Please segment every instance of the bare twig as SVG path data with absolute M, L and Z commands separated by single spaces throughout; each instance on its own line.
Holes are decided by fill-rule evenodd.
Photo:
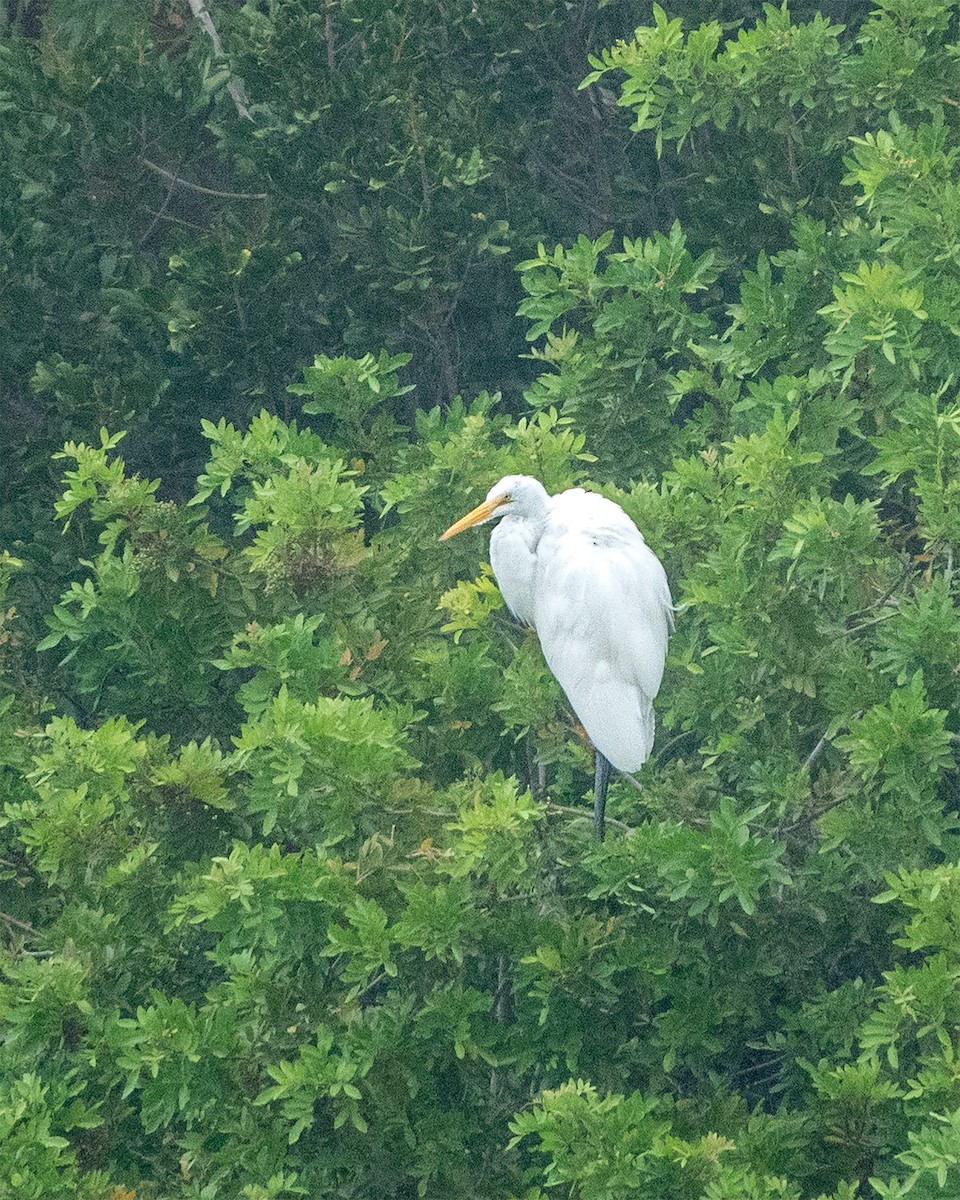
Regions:
M 420 117 L 412 91 L 408 98 L 408 119 L 411 139 L 416 151 L 420 174 L 422 197 L 425 212 L 431 212 L 432 191 L 429 175 L 426 167 L 425 154 L 420 127 Z
M 237 313 L 240 330 L 245 334 L 247 330 L 247 324 L 244 310 L 242 306 L 239 290 L 235 277 L 233 283 L 235 306 Z
M 819 757 L 829 742 L 825 733 L 819 740 L 813 750 L 806 759 L 803 765 L 803 770 L 809 770 Z
M 734 1072 L 734 1075 L 739 1078 L 767 1070 L 783 1062 L 786 1057 L 786 1052 L 773 1053 L 771 1057 L 751 1066 L 741 1068 Z
M 386 977 L 386 972 L 381 972 L 375 976 L 359 994 L 358 999 L 367 995 L 377 987 Z
M 655 763 L 658 767 L 663 761 L 675 745 L 695 735 L 695 730 L 691 729 L 684 731 L 668 740 L 662 747 L 656 756 Z
M 786 143 L 788 167 L 790 172 L 791 179 L 795 187 L 799 184 L 799 176 L 797 166 L 794 143 L 792 123 L 786 132 Z
M 837 800 L 832 801 L 818 809 L 808 811 L 804 813 L 788 825 L 779 825 L 775 831 L 775 836 L 781 836 L 791 832 L 803 825 L 812 823 L 845 801 L 849 797 L 843 796 Z M 814 748 L 804 761 L 803 769 L 809 771 L 831 742 L 825 733 L 818 741 Z M 852 715 L 848 725 L 843 727 L 845 729 L 861 718 L 864 710 L 859 710 Z
M 897 614 L 897 610 L 895 606 L 888 606 L 886 610 L 875 617 L 864 621 L 857 625 L 848 627 L 841 633 L 836 636 L 833 640 L 838 640 L 842 637 L 857 633 L 886 621 Z
M 226 59 L 216 28 L 203 0 L 188 0 L 192 12 L 195 18 L 202 26 L 212 42 L 215 58 L 220 61 L 225 61 Z M 244 100 L 241 82 L 230 78 L 227 83 L 227 89 L 235 105 L 238 114 L 242 119 L 253 120 Z
M 817 809 L 809 811 L 790 824 L 778 828 L 775 832 L 775 836 L 785 835 L 806 824 L 810 824 L 847 801 L 848 796 L 842 796 Z
M 548 801 L 546 805 L 547 812 L 551 812 L 568 814 L 580 819 L 593 822 L 593 813 L 575 807 L 559 805 L 552 801 Z M 609 817 L 605 817 L 606 824 L 621 828 L 626 834 L 631 835 L 635 832 L 634 828 L 619 820 Z
M 896 608 L 898 603 L 895 599 L 891 604 L 895 592 L 901 587 L 911 574 L 911 567 L 907 566 L 901 572 L 898 578 L 879 599 L 863 609 L 854 611 L 848 615 L 847 620 L 851 620 L 858 617 L 864 616 L 881 608 L 888 607 Z M 844 628 L 836 637 L 845 637 L 848 633 L 859 631 L 860 626 Z
M 512 996 L 512 984 L 506 956 L 500 954 L 498 958 L 497 971 L 497 983 L 493 998 L 493 1013 L 496 1020 L 503 1022 L 509 1022 Z
M 333 74 L 335 67 L 335 46 L 333 20 L 333 10 L 335 6 L 335 0 L 325 0 L 325 35 L 327 55 L 327 66 L 330 73 Z
M 178 186 L 202 194 L 220 198 L 255 201 L 268 199 L 268 193 L 258 193 L 231 192 L 208 188 L 188 181 L 146 158 L 141 158 L 141 162 L 148 168 L 171 182 L 172 186 Z
M 813 750 L 808 756 L 804 762 L 803 769 L 809 770 L 823 752 L 826 747 L 829 743 L 826 732 L 819 740 Z M 851 716 L 849 724 L 852 724 L 861 718 L 863 714 L 863 710 L 859 710 Z M 848 729 L 849 725 L 843 727 Z
M 145 232 L 138 240 L 138 246 L 144 245 L 158 224 L 164 217 L 171 201 L 176 184 L 174 180 L 168 182 L 166 195 L 160 209 L 155 213 L 152 221 Z
M 0 921 L 10 926 L 14 926 L 25 931 L 33 936 L 40 936 L 40 932 L 31 925 L 5 912 L 0 912 Z
M 188 221 L 168 213 L 150 211 L 152 215 L 156 216 L 165 221 L 172 223 L 179 224 L 185 227 L 202 232 L 207 232 L 205 227 L 196 223 Z

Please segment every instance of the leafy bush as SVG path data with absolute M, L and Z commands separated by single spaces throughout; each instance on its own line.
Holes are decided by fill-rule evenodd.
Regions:
M 960 1190 L 955 984 L 960 967 L 957 786 L 958 725 L 956 295 L 956 3 L 890 1 L 855 30 L 770 7 L 752 28 L 689 30 L 656 8 L 652 25 L 598 55 L 589 83 L 602 105 L 614 70 L 648 148 L 697 175 L 680 220 L 641 237 L 591 231 L 517 256 L 535 371 L 522 413 L 487 392 L 435 406 L 414 403 L 396 296 L 446 296 L 427 256 L 481 253 L 455 243 L 456 194 L 484 186 L 489 155 L 459 146 L 456 119 L 417 126 L 419 66 L 394 93 L 391 59 L 419 8 L 380 14 L 347 69 L 342 30 L 360 14 L 347 6 L 321 19 L 294 5 L 236 7 L 225 26 L 242 47 L 227 73 L 173 36 L 185 58 L 152 54 L 159 11 L 136 17 L 104 96 L 131 77 L 203 115 L 246 186 L 258 145 L 287 204 L 294 181 L 310 178 L 353 213 L 357 274 L 380 281 L 323 346 L 281 306 L 290 359 L 256 376 L 257 336 L 236 356 L 211 315 L 235 306 L 266 322 L 271 271 L 318 260 L 287 222 L 253 251 L 232 223 L 182 248 L 164 283 L 133 279 L 134 301 L 166 316 L 166 355 L 193 355 L 229 399 L 273 372 L 259 415 L 186 403 L 167 426 L 164 388 L 127 423 L 125 384 L 109 375 L 110 322 L 91 353 L 44 359 L 33 375 L 60 440 L 59 538 L 33 528 L 0 559 L 0 1014 L 0 1169 L 15 1197 L 433 1196 L 795 1200 L 950 1196 Z M 639 779 L 611 785 L 612 837 L 590 837 L 590 752 L 535 643 L 503 610 L 479 536 L 439 545 L 440 530 L 508 472 L 535 473 L 553 491 L 590 479 L 634 517 L 665 564 L 680 608 L 658 712 L 659 744 Z M 88 73 L 99 52 L 54 3 L 47 46 L 4 48 L 45 112 L 71 83 L 99 113 Z M 378 183 L 323 150 L 350 110 L 333 102 L 365 77 L 382 74 L 356 122 L 383 163 Z M 188 479 L 175 446 L 155 479 L 135 432 L 149 411 L 157 437 L 203 436 L 209 460 Z M 320 113 L 295 67 L 303 47 L 335 52 Z M 433 188 L 423 211 L 372 207 L 411 178 Z M 245 122 L 225 85 L 242 78 L 257 121 Z M 119 457 L 123 425 L 133 427 L 134 464 Z M 473 18 L 457 9 L 451 27 L 465 41 Z M 402 126 L 408 149 L 383 151 Z M 39 511 L 40 484 L 18 511 Z M 171 82 L 188 64 L 194 89 Z

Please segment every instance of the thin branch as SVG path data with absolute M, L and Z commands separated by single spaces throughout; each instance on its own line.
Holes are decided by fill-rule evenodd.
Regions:
M 683 731 L 679 734 L 669 739 L 662 747 L 654 759 L 657 766 L 661 765 L 663 761 L 675 745 L 695 735 L 696 731 L 692 729 Z
M 848 627 L 841 633 L 836 636 L 833 640 L 837 640 L 848 635 L 858 633 L 888 620 L 897 615 L 897 608 L 891 605 L 883 612 L 871 619 L 864 621 L 857 625 Z
M 213 46 L 215 58 L 220 61 L 227 61 L 216 28 L 203 0 L 188 0 L 192 12 L 195 18 L 202 26 L 210 38 Z M 242 118 L 252 121 L 253 119 L 245 104 L 242 89 L 242 83 L 231 78 L 227 82 L 227 89 L 235 105 L 238 115 Z
M 557 804 L 548 800 L 545 811 L 568 814 L 582 820 L 593 822 L 594 818 L 592 812 L 586 812 L 582 809 Z M 610 817 L 605 817 L 606 824 L 614 826 L 624 830 L 626 834 L 631 835 L 635 834 L 635 829 L 623 822 Z
M 6 924 L 14 926 L 34 936 L 41 936 L 39 931 L 29 924 L 5 912 L 0 912 L 0 920 Z
M 381 972 L 373 978 L 363 990 L 359 994 L 358 999 L 365 996 L 381 983 L 386 976 L 386 972 Z
M 207 229 L 203 226 L 168 213 L 157 213 L 151 209 L 147 209 L 154 217 L 159 215 L 162 220 L 172 223 L 179 224 L 187 228 L 202 232 L 207 232 Z
M 202 194 L 220 198 L 256 201 L 269 199 L 267 193 L 254 193 L 232 192 L 208 188 L 188 181 L 175 174 L 146 158 L 141 158 L 141 162 L 152 171 L 171 181 L 172 185 L 181 187 Z
M 144 245 L 158 224 L 164 217 L 171 201 L 175 186 L 175 181 L 172 180 L 168 182 L 166 195 L 159 211 L 156 212 L 152 221 L 145 232 L 138 240 L 137 245 L 140 246 Z
M 789 833 L 803 825 L 812 823 L 845 801 L 849 797 L 843 796 L 818 809 L 805 812 L 788 825 L 778 825 L 774 832 L 774 836 L 781 836 Z M 818 741 L 814 748 L 804 761 L 803 769 L 809 771 L 831 742 L 825 733 Z M 859 710 L 852 715 L 848 725 L 841 728 L 846 729 L 863 716 L 863 710 Z
M 898 591 L 912 573 L 912 568 L 908 565 L 901 572 L 898 578 L 880 598 L 865 608 L 848 614 L 847 620 L 851 620 L 868 614 L 884 607 L 897 608 L 898 601 L 894 600 L 890 603 L 894 596 L 894 593 Z M 844 628 L 834 640 L 860 628 L 860 626 Z
M 826 732 L 819 740 L 813 750 L 807 757 L 803 765 L 803 769 L 808 770 L 813 765 L 823 752 L 826 747 L 829 743 Z M 849 725 L 855 722 L 861 718 L 863 714 L 862 708 L 853 714 L 848 725 L 842 728 L 849 729 Z
M 240 330 L 245 334 L 247 330 L 247 324 L 245 314 L 242 305 L 236 278 L 234 278 L 233 283 L 235 306 L 238 316 Z
M 828 744 L 828 740 L 825 733 L 819 740 L 813 750 L 806 759 L 803 765 L 803 770 L 809 770 L 819 757 Z
M 735 1077 L 740 1078 L 744 1076 L 764 1071 L 782 1062 L 786 1057 L 786 1052 L 776 1052 L 771 1057 L 751 1066 L 738 1069 L 734 1073 Z
M 333 10 L 335 6 L 335 0 L 325 0 L 325 34 L 327 57 L 327 63 L 328 71 L 332 74 L 335 69 L 335 45 L 333 19 Z
M 783 836 L 806 824 L 810 824 L 847 801 L 851 797 L 847 796 L 841 796 L 818 809 L 809 811 L 790 824 L 778 828 L 775 832 L 775 836 Z
M 788 165 L 792 182 L 794 186 L 798 186 L 799 180 L 793 136 L 793 123 L 786 130 L 786 144 Z

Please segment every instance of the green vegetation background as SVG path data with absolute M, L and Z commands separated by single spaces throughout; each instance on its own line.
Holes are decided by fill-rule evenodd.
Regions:
M 957 567 L 960 526 L 960 2 L 885 0 L 782 9 L 745 0 L 642 8 L 624 1 L 212 0 L 207 27 L 182 0 L 8 0 L 0 13 L 0 943 L 0 1196 L 96 1200 L 266 1200 L 271 1197 L 641 1200 L 947 1199 L 960 1195 L 960 873 Z M 590 839 L 590 753 L 530 634 L 509 621 L 487 567 L 484 533 L 439 546 L 439 532 L 511 471 L 536 473 L 552 491 L 586 480 L 625 506 L 665 563 L 681 610 L 658 708 L 658 746 L 638 782 L 612 785 L 608 841 Z

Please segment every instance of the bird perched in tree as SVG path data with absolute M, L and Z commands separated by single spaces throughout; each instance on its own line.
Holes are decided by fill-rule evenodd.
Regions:
M 490 538 L 490 561 L 505 603 L 518 619 L 536 629 L 546 661 L 596 748 L 594 834 L 603 840 L 605 800 L 610 765 L 624 772 L 636 771 L 651 754 L 655 725 L 652 703 L 660 688 L 674 608 L 664 568 L 624 509 L 604 497 L 576 487 L 551 497 L 538 479 L 511 474 L 494 485 L 483 502 L 447 529 L 440 540 L 492 520 L 500 520 Z

